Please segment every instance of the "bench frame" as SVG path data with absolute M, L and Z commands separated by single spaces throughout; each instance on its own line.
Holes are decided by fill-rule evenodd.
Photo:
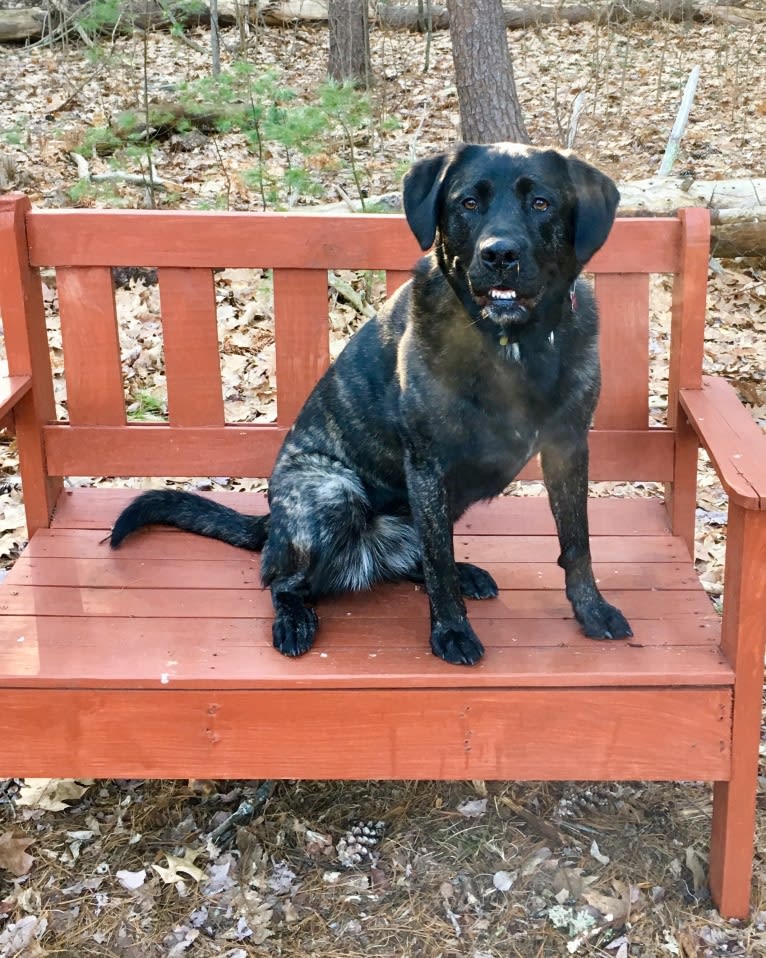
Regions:
M 563 679 L 545 673 L 531 652 L 529 677 L 477 669 L 470 671 L 419 659 L 411 675 L 365 669 L 330 675 L 320 661 L 276 664 L 262 651 L 270 673 L 217 682 L 199 674 L 165 688 L 138 675 L 45 674 L 42 617 L 37 668 L 18 665 L 18 620 L 0 615 L 0 727 L 7 745 L 0 756 L 0 774 L 140 776 L 383 778 L 702 778 L 715 782 L 709 884 L 721 914 L 745 918 L 749 911 L 766 621 L 766 441 L 728 383 L 702 375 L 709 229 L 708 212 L 690 208 L 674 219 L 620 220 L 592 264 L 602 313 L 619 316 L 602 327 L 602 356 L 617 359 L 627 339 L 644 363 L 605 363 L 604 389 L 591 438 L 592 478 L 665 481 L 668 531 L 693 555 L 698 447 L 704 445 L 729 497 L 724 612 L 709 671 L 700 666 L 692 688 L 678 674 L 615 677 L 600 643 L 574 648 L 580 664 Z M 16 434 L 31 546 L 79 511 L 73 525 L 87 521 L 89 504 L 62 484 L 67 475 L 267 475 L 283 435 L 328 361 L 327 268 L 386 269 L 389 292 L 405 281 L 419 252 L 401 217 L 32 210 L 25 196 L 0 197 L 0 304 L 10 373 L 0 381 L 0 417 Z M 269 425 L 224 423 L 212 267 L 273 267 L 279 420 Z M 170 423 L 135 425 L 126 422 L 110 268 L 125 265 L 153 265 L 159 269 Z M 651 271 L 674 273 L 667 427 L 647 428 L 648 276 Z M 57 267 L 70 422 L 57 422 L 39 267 Z M 127 756 L 122 738 L 128 720 L 137 722 L 132 753 Z M 104 510 L 113 518 L 124 499 L 106 494 Z M 523 511 L 506 502 L 507 525 L 519 522 Z M 90 641 L 85 614 L 80 616 L 83 644 Z M 42 608 L 47 592 L 28 592 Z M 540 476 L 532 463 L 523 477 Z

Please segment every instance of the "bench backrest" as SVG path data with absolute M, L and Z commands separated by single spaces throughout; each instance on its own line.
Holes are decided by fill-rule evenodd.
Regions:
M 405 280 L 420 252 L 402 216 L 86 210 L 31 210 L 24 196 L 0 199 L 0 303 L 8 346 L 10 375 L 33 374 L 36 407 L 41 429 L 41 454 L 48 476 L 125 476 L 268 475 L 280 442 L 308 393 L 329 362 L 328 273 L 330 269 L 386 270 L 389 293 Z M 601 310 L 603 387 L 591 440 L 591 478 L 673 482 L 676 467 L 674 391 L 700 383 L 709 238 L 707 211 L 689 210 L 677 218 L 617 220 L 607 243 L 589 264 Z M 265 425 L 225 423 L 213 270 L 222 267 L 273 268 L 278 421 Z M 158 272 L 169 422 L 128 422 L 111 267 L 156 267 Z M 674 274 L 668 428 L 649 428 L 649 276 L 657 273 Z M 56 422 L 37 266 L 56 269 L 69 422 Z M 530 463 L 523 476 L 538 476 L 537 466 Z

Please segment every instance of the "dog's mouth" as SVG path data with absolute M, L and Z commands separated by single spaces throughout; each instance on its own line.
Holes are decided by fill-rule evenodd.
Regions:
M 474 294 L 474 300 L 480 308 L 484 318 L 502 327 L 507 327 L 520 325 L 528 321 L 531 312 L 539 299 L 539 295 L 535 297 L 522 297 L 517 290 L 507 286 L 496 286 L 488 289 L 485 294 Z

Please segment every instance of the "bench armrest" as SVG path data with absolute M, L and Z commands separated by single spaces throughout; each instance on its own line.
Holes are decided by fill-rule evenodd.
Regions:
M 766 509 L 766 438 L 741 402 L 732 386 L 722 378 L 705 376 L 700 389 L 680 389 L 680 403 L 701 443 L 707 451 L 724 488 L 732 501 L 744 508 L 752 510 Z
M 0 423 L 11 413 L 18 402 L 31 388 L 32 384 L 32 380 L 31 376 L 4 376 L 0 378 Z

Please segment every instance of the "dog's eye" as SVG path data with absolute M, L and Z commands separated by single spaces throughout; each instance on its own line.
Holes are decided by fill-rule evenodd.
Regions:
M 462 204 L 465 209 L 470 211 L 474 211 L 478 209 L 478 202 L 476 198 L 471 196 L 468 196 L 462 200 Z
M 546 211 L 550 205 L 549 201 L 543 197 L 538 196 L 533 198 L 532 203 L 532 207 L 535 211 L 542 212 Z

